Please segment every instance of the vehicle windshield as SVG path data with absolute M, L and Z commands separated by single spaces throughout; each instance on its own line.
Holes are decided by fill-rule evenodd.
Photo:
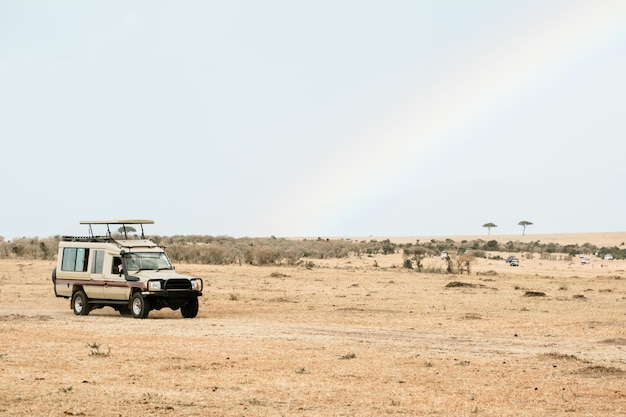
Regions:
M 125 254 L 126 264 L 128 271 L 150 270 L 173 269 L 172 265 L 166 254 L 163 252 L 134 252 Z

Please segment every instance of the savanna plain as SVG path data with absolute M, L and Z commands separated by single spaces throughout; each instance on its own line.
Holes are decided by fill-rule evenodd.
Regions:
M 626 260 L 606 260 L 590 255 L 591 263 L 584 265 L 576 258 L 558 256 L 548 259 L 520 257 L 520 266 L 511 268 L 504 260 L 508 252 L 473 260 L 470 274 L 426 273 L 404 268 L 402 253 L 366 255 L 315 261 L 315 267 L 176 264 L 177 271 L 203 277 L 205 285 L 198 317 L 184 320 L 177 310 L 152 311 L 146 320 L 123 317 L 109 307 L 93 311 L 87 316 L 75 316 L 68 300 L 54 297 L 50 276 L 55 261 L 8 258 L 0 259 L 0 416 L 352 416 L 626 416 Z M 557 242 L 591 243 L 608 247 L 626 241 L 626 233 L 551 236 Z M 425 265 L 444 267 L 444 260 L 434 256 L 423 260 Z

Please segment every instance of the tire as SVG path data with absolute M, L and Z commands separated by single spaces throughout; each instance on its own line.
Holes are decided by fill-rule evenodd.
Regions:
M 147 318 L 150 310 L 150 305 L 148 299 L 144 298 L 140 292 L 135 292 L 132 296 L 130 306 L 131 312 L 134 318 L 143 319 Z
M 181 313 L 184 319 L 185 318 L 195 318 L 197 315 L 199 309 L 199 305 L 197 297 L 196 297 L 189 299 L 187 303 L 185 305 L 181 306 Z
M 86 295 L 83 290 L 77 290 L 73 295 L 71 304 L 75 315 L 89 315 L 90 307 L 88 303 L 88 299 Z

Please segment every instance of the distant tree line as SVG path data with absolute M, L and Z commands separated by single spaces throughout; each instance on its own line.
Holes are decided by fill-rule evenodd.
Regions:
M 154 236 L 148 237 L 158 244 L 164 246 L 173 262 L 222 265 L 291 265 L 314 266 L 314 260 L 369 256 L 397 253 L 414 260 L 440 255 L 444 251 L 449 255 L 459 257 L 466 255 L 477 257 L 489 257 L 489 252 L 530 253 L 537 254 L 566 254 L 572 256 L 582 253 L 603 256 L 609 252 L 616 259 L 626 259 L 626 248 L 623 243 L 618 247 L 598 247 L 590 243 L 563 245 L 556 243 L 542 243 L 538 240 L 528 242 L 510 241 L 502 244 L 494 240 L 485 240 L 481 239 L 456 241 L 449 239 L 399 244 L 387 240 L 370 240 L 330 239 L 321 238 L 300 240 L 280 238 L 236 238 L 225 236 L 212 236 L 179 235 L 175 236 Z M 54 260 L 57 254 L 60 236 L 44 238 L 21 238 L 7 241 L 0 235 L 0 258 L 16 258 Z

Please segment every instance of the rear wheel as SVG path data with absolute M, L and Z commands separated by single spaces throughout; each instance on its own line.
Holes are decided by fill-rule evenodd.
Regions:
M 149 301 L 145 298 L 144 298 L 140 292 L 135 292 L 131 298 L 131 311 L 134 318 L 144 319 L 148 316 L 150 309 Z
M 73 294 L 72 301 L 72 306 L 73 310 L 76 315 L 86 315 L 90 312 L 90 307 L 88 303 L 88 299 L 86 295 L 83 290 L 78 290 Z
M 181 313 L 184 319 L 185 318 L 193 318 L 197 316 L 199 305 L 197 297 L 196 297 L 189 299 L 187 303 L 185 305 L 181 306 Z

